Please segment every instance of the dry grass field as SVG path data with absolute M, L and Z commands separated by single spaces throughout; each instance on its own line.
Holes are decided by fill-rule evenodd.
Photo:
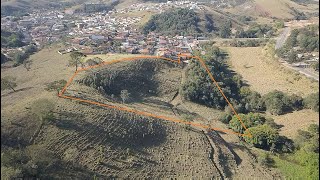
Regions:
M 236 14 L 255 16 L 257 17 L 266 15 L 270 17 L 267 18 L 274 17 L 276 17 L 282 19 L 288 18 L 292 18 L 294 16 L 290 13 L 292 12 L 291 8 L 299 9 L 299 11 L 306 12 L 317 12 L 317 5 L 315 4 L 310 4 L 305 6 L 301 5 L 289 0 L 253 0 L 255 1 L 248 2 L 242 5 L 232 8 L 226 9 L 226 11 Z M 262 22 L 265 21 L 264 19 Z
M 233 70 L 241 75 L 247 84 L 254 90 L 262 94 L 265 94 L 274 90 L 279 90 L 291 94 L 296 94 L 304 97 L 309 94 L 319 91 L 319 84 L 315 81 L 313 81 L 304 76 L 287 69 L 280 64 L 277 60 L 272 58 L 270 54 L 268 54 L 267 50 L 261 47 L 246 47 L 242 48 L 228 47 L 223 47 L 229 54 L 229 62 Z M 302 129 L 308 127 L 310 124 L 315 123 L 319 124 L 319 113 L 309 110 L 301 110 L 278 116 L 272 116 L 277 124 L 283 125 L 280 131 L 280 134 L 285 135 L 291 138 L 295 136 L 298 129 Z
M 319 113 L 317 113 L 311 110 L 305 109 L 304 110 L 296 111 L 284 115 L 276 116 L 272 116 L 276 123 L 283 126 L 280 131 L 280 134 L 286 136 L 290 138 L 294 138 L 296 135 L 298 129 L 307 130 L 307 129 L 310 124 L 319 124 Z
M 313 81 L 302 75 L 297 74 L 297 73 L 287 69 L 281 65 L 278 61 L 270 57 L 265 49 L 261 47 L 223 47 L 229 54 L 229 61 L 233 70 L 241 75 L 247 84 L 254 90 L 262 94 L 265 94 L 273 90 L 279 90 L 291 94 L 295 94 L 303 96 L 319 91 L 319 84 Z
M 84 59 L 85 61 L 89 59 L 91 59 L 95 57 L 101 58 L 104 61 L 108 61 L 117 59 L 126 58 L 138 56 L 141 56 L 141 54 L 98 54 L 96 55 L 87 55 Z

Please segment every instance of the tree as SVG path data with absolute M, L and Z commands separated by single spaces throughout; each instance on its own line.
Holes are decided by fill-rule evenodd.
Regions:
M 67 81 L 65 80 L 56 80 L 58 81 L 54 81 L 48 84 L 47 85 L 46 89 L 44 90 L 51 91 L 56 90 L 58 95 L 59 93 L 59 91 L 63 89 L 62 88 L 66 85 Z
M 45 99 L 37 99 L 39 100 L 34 101 L 30 108 L 32 113 L 34 114 L 36 118 L 38 118 L 41 122 L 48 121 L 52 120 L 53 118 L 53 111 L 55 107 L 55 105 L 51 100 Z
M 252 127 L 248 128 L 245 132 L 245 134 L 249 132 L 252 134 L 252 137 L 244 137 L 245 141 L 259 148 L 268 149 L 274 144 L 278 141 L 279 135 L 277 130 L 273 128 L 266 124 L 262 125 L 259 125 L 255 127 Z
M 311 109 L 317 112 L 319 112 L 319 92 L 315 93 L 312 93 L 308 95 L 308 96 L 303 99 L 303 104 L 305 108 Z
M 20 52 L 18 52 L 14 55 L 15 65 L 16 66 L 22 64 L 25 59 L 27 58 L 26 54 L 23 54 L 25 53 L 18 51 Z
M 250 113 L 248 114 L 238 114 L 241 120 L 245 126 L 247 128 L 248 128 L 263 124 L 265 122 L 265 118 L 259 114 L 255 113 Z M 239 133 L 243 134 L 245 129 L 244 128 L 242 125 L 242 124 L 236 115 L 234 115 L 230 121 L 228 126 L 236 132 L 240 132 Z
M 11 89 L 15 92 L 16 90 L 14 89 L 17 85 L 15 81 L 16 81 L 16 78 L 15 77 L 7 76 L 2 78 L 1 79 L 1 90 L 10 89 Z
M 266 106 L 266 110 L 272 114 L 274 114 L 278 115 L 283 113 L 288 109 L 287 105 L 283 100 L 285 96 L 285 95 L 283 92 L 275 90 L 275 91 L 270 92 L 264 95 L 263 98 L 264 101 Z
M 228 22 L 227 22 L 221 26 L 219 33 L 220 37 L 225 38 L 229 38 L 231 35 L 231 24 L 229 20 Z
M 123 104 L 124 103 L 128 101 L 130 97 L 130 92 L 129 94 L 128 90 L 121 90 L 121 92 L 120 96 L 122 100 Z
M 78 69 L 78 64 L 82 64 L 81 60 L 83 56 L 84 57 L 85 55 L 83 53 L 76 51 L 73 52 L 72 51 L 70 55 L 71 59 L 69 61 L 69 65 L 77 67 L 76 68 L 76 72 Z
M 27 47 L 25 51 L 26 54 L 29 55 L 30 55 L 37 51 L 37 47 L 34 45 L 31 45 L 27 46 Z

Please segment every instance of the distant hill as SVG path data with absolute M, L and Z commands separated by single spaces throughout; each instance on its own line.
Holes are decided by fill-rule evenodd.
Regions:
M 192 10 L 179 8 L 180 9 L 175 9 L 164 12 L 159 14 L 153 15 L 147 23 L 143 27 L 144 34 L 152 31 L 159 32 L 167 34 L 179 34 L 184 33 L 188 34 L 201 33 L 210 33 L 215 29 L 213 21 L 211 15 L 201 15 Z

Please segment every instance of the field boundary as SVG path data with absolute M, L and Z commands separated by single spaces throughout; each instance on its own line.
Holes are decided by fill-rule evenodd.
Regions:
M 115 63 L 119 62 L 136 60 L 141 59 L 160 59 L 180 64 L 181 62 L 181 56 L 178 55 L 178 59 L 176 60 L 159 56 L 139 56 L 135 57 L 125 58 L 104 62 L 97 65 L 90 66 L 81 68 L 76 71 L 71 77 L 60 92 L 59 91 L 58 97 L 66 99 L 75 100 L 81 102 L 92 104 L 98 106 L 110 108 L 133 113 L 140 115 L 161 119 L 177 123 L 179 123 L 212 130 L 220 131 L 226 133 L 235 134 L 239 136 L 245 136 L 252 137 L 251 133 L 248 130 L 248 134 L 243 134 L 232 131 L 232 130 L 216 128 L 198 123 L 190 122 L 185 120 L 172 118 L 170 117 L 158 115 L 143 111 L 141 111 L 127 107 L 123 107 L 112 105 L 105 104 L 97 102 L 76 97 L 63 95 L 64 93 L 67 89 L 67 88 L 72 82 L 75 77 L 79 72 L 99 67 L 106 65 Z M 208 74 L 210 78 L 226 101 L 241 124 L 241 125 L 246 131 L 247 129 L 243 122 L 241 118 L 237 113 L 234 108 L 225 95 L 210 71 L 204 60 L 197 56 L 186 56 L 190 58 L 198 60 L 201 64 Z

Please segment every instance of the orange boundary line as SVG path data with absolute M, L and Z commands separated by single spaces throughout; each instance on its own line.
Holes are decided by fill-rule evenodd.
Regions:
M 227 133 L 234 134 L 241 136 L 245 136 L 252 137 L 252 135 L 248 130 L 248 134 L 243 134 L 235 132 L 231 130 L 222 129 L 216 128 L 212 128 L 212 127 L 197 123 L 191 122 L 185 120 L 177 119 L 165 116 L 156 115 L 151 113 L 137 110 L 126 107 L 115 106 L 113 105 L 109 105 L 93 101 L 83 99 L 75 97 L 63 95 L 67 88 L 72 82 L 74 78 L 80 71 L 84 71 L 90 69 L 96 68 L 105 65 L 124 61 L 128 61 L 140 59 L 160 59 L 169 61 L 174 62 L 180 64 L 181 62 L 181 58 L 178 54 L 178 60 L 175 60 L 168 58 L 157 56 L 140 56 L 128 58 L 123 58 L 119 60 L 114 60 L 106 62 L 101 63 L 97 65 L 85 67 L 85 68 L 78 69 L 69 80 L 61 91 L 57 96 L 61 98 L 74 100 L 91 104 L 95 105 L 119 110 L 133 113 L 141 115 L 165 120 L 177 123 L 181 123 L 183 124 L 195 126 L 207 129 L 215 130 Z M 216 86 L 228 104 L 229 105 L 244 129 L 247 130 L 247 129 L 240 117 L 237 113 L 232 105 L 224 94 L 222 90 L 213 76 L 210 71 L 208 67 L 205 63 L 200 57 L 196 56 L 187 56 L 198 60 L 199 60 L 202 66 L 204 67 L 210 78 Z

